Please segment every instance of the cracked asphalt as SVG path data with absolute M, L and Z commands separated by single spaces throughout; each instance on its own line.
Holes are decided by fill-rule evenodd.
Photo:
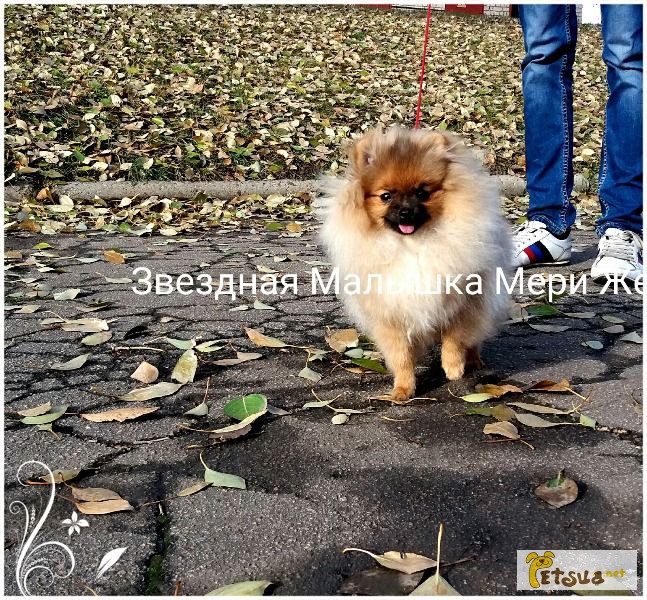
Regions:
M 374 565 L 367 556 L 341 552 L 349 546 L 380 552 L 399 549 L 435 557 L 437 524 L 445 522 L 444 561 L 470 559 L 448 568 L 443 575 L 461 594 L 514 595 L 516 549 L 642 549 L 642 347 L 604 332 L 603 313 L 623 319 L 626 332 L 643 330 L 641 296 L 601 294 L 594 284 L 588 295 L 561 296 L 554 304 L 565 312 L 595 311 L 595 318 L 543 317 L 533 322 L 570 326 L 562 333 L 537 332 L 526 323 L 510 323 L 483 348 L 486 367 L 448 386 L 434 352 L 420 368 L 418 395 L 434 399 L 396 406 L 368 398 L 388 391 L 389 376 L 350 373 L 326 361 L 313 366 L 325 376 L 315 384 L 296 375 L 306 362 L 303 350 L 254 347 L 244 332 L 249 326 L 292 344 L 326 348 L 324 329 L 350 326 L 334 296 L 309 295 L 311 261 L 325 261 L 309 221 L 302 236 L 248 229 L 210 230 L 191 241 L 154 237 L 8 234 L 4 250 L 22 252 L 4 276 L 7 305 L 42 304 L 35 314 L 5 313 L 5 410 L 10 412 L 49 402 L 69 405 L 68 413 L 53 423 L 54 435 L 5 415 L 5 593 L 18 594 L 14 572 L 21 545 L 25 517 L 9 512 L 10 503 L 18 499 L 42 514 L 49 494 L 48 486 L 21 486 L 16 479 L 18 466 L 35 459 L 54 469 L 83 469 L 74 485 L 113 489 L 135 506 L 135 511 L 85 517 L 90 525 L 70 538 L 62 522 L 73 510 L 68 487 L 61 485 L 38 539 L 66 542 L 76 557 L 75 571 L 46 590 L 36 575 L 31 583 L 35 593 L 86 595 L 174 594 L 201 595 L 222 585 L 249 579 L 271 579 L 276 595 L 335 594 L 346 577 Z M 471 391 L 478 382 L 524 383 L 564 378 L 591 401 L 581 410 L 597 420 L 597 430 L 578 426 L 537 429 L 519 426 L 523 439 L 535 448 L 516 442 L 493 443 L 482 432 L 486 417 L 464 415 L 468 405 L 455 396 Z M 130 277 L 134 267 L 145 266 L 157 273 L 259 274 L 258 265 L 298 275 L 301 293 L 258 297 L 276 310 L 229 311 L 234 306 L 255 301 L 251 294 L 237 300 L 198 295 L 134 295 L 131 284 L 108 283 L 104 277 Z M 162 342 L 161 337 L 226 340 L 226 349 L 201 356 L 195 380 L 171 396 L 139 404 L 161 406 L 159 411 L 134 421 L 97 423 L 82 420 L 77 413 L 124 407 L 116 397 L 136 386 L 130 375 L 143 359 L 159 367 L 160 381 L 167 380 L 182 351 Z M 248 436 L 222 444 L 211 444 L 207 434 L 178 427 L 192 420 L 181 413 L 200 403 L 210 375 L 209 416 L 193 420 L 193 428 L 211 429 L 230 423 L 221 411 L 227 401 L 245 394 L 260 392 L 289 415 L 265 417 Z M 66 318 L 96 317 L 111 320 L 112 340 L 89 349 L 79 343 L 83 335 L 40 323 L 49 311 Z M 534 496 L 533 489 L 562 469 L 579 484 L 580 497 L 557 511 Z M 168 499 L 203 477 L 200 451 L 209 467 L 246 478 L 247 490 L 208 488 L 190 497 Z M 352 417 L 345 426 L 332 426 L 328 409 L 302 410 L 313 388 L 322 399 L 342 394 L 337 406 L 375 409 Z M 548 271 L 585 272 L 594 258 L 595 237 L 578 230 L 573 264 Z M 521 400 L 570 409 L 575 396 L 526 392 Z M 80 263 L 72 257 L 98 256 L 113 247 L 128 255 L 126 264 Z M 127 551 L 107 574 L 95 581 L 95 570 L 106 551 L 126 546 Z M 263 358 L 227 368 L 212 361 L 234 355 L 233 350 L 260 352 Z M 52 371 L 48 365 L 89 352 L 93 355 L 79 371 Z M 39 272 L 37 264 L 16 265 L 38 252 L 32 247 L 43 240 L 52 246 L 36 260 L 56 270 Z M 70 288 L 82 288 L 76 300 L 55 301 L 52 294 Z M 79 309 L 95 299 L 115 303 L 88 315 Z M 587 340 L 602 341 L 602 351 L 581 346 Z

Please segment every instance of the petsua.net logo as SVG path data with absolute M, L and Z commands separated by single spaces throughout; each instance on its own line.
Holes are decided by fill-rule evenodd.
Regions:
M 601 590 L 612 591 L 637 589 L 637 550 L 547 550 L 517 550 L 517 589 L 530 591 L 535 590 Z

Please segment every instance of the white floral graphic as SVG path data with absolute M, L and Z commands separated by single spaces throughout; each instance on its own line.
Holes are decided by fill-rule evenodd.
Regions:
M 71 575 L 75 567 L 75 558 L 70 548 L 61 542 L 55 541 L 49 541 L 41 542 L 32 547 L 51 510 L 55 495 L 55 486 L 53 474 L 47 465 L 38 461 L 27 461 L 20 466 L 17 473 L 17 480 L 23 487 L 27 485 L 20 478 L 21 471 L 27 465 L 35 465 L 45 470 L 51 484 L 49 500 L 45 509 L 35 526 L 36 514 L 33 506 L 31 512 L 23 501 L 15 501 L 10 504 L 9 509 L 10 513 L 17 514 L 22 511 L 25 518 L 24 529 L 15 570 L 17 584 L 22 595 L 31 595 L 28 583 L 30 576 L 35 573 L 39 573 L 45 576 L 45 586 L 50 587 L 55 579 L 64 579 Z M 69 559 L 69 568 L 64 568 Z M 48 561 L 52 563 L 52 567 L 48 566 Z
M 21 479 L 21 471 L 28 465 L 34 465 L 44 470 L 51 485 L 47 506 L 38 519 L 34 506 L 28 507 L 23 501 L 13 501 L 8 508 L 11 514 L 24 513 L 24 529 L 16 563 L 15 576 L 20 593 L 26 596 L 32 596 L 28 583 L 31 576 L 39 576 L 39 586 L 50 587 L 56 580 L 70 577 L 75 568 L 76 562 L 72 550 L 66 545 L 57 541 L 48 541 L 36 543 L 40 532 L 52 508 L 55 496 L 55 486 L 53 473 L 48 466 L 39 461 L 32 460 L 24 462 L 18 469 L 16 477 L 21 486 L 28 486 Z M 101 560 L 95 572 L 95 581 L 99 579 L 116 564 L 127 549 L 123 547 L 108 551 Z M 62 525 L 67 526 L 70 538 L 75 533 L 80 534 L 81 528 L 90 526 L 86 519 L 79 519 L 77 512 L 73 510 L 71 518 L 62 520 Z
M 70 519 L 66 519 L 62 521 L 63 525 L 69 526 L 68 535 L 71 537 L 74 532 L 80 535 L 81 531 L 81 527 L 89 527 L 89 522 L 85 519 L 78 519 L 77 511 L 73 511 Z

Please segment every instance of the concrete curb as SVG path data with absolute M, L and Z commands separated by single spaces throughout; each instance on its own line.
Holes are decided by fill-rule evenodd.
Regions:
M 233 181 L 193 182 L 168 181 L 126 182 L 113 181 L 101 182 L 75 182 L 50 185 L 51 192 L 61 195 L 67 195 L 73 199 L 90 200 L 97 196 L 103 199 L 120 199 L 126 197 L 143 197 L 154 196 L 183 199 L 190 199 L 201 191 L 208 196 L 225 200 L 241 195 L 254 194 L 265 196 L 272 194 L 288 195 L 303 192 L 317 192 L 320 188 L 319 180 L 264 180 L 239 182 Z M 524 195 L 526 190 L 525 180 L 519 177 L 504 175 L 496 176 L 503 194 L 508 197 Z M 19 201 L 35 194 L 35 189 L 30 186 L 4 186 L 4 200 Z M 588 190 L 590 182 L 582 176 L 575 175 L 574 189 L 579 192 Z

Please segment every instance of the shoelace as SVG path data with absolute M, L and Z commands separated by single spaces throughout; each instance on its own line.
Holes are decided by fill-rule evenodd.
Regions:
M 532 241 L 535 236 L 536 232 L 542 228 L 535 225 L 531 225 L 531 222 L 526 221 L 517 228 L 514 233 L 514 241 L 515 249 L 524 248 Z
M 639 236 L 629 231 L 622 231 L 621 233 L 610 235 L 605 234 L 601 239 L 599 245 L 599 252 L 600 258 L 605 257 L 611 257 L 632 262 L 635 260 L 636 248 L 642 249 L 642 242 Z

